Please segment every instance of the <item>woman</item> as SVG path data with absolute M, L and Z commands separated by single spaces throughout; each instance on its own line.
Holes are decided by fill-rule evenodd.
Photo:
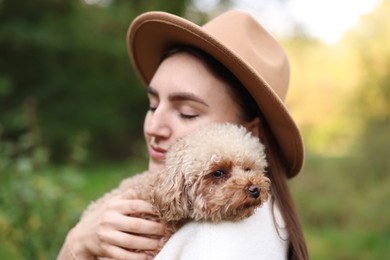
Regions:
M 162 259 L 236 259 L 241 256 L 250 259 L 308 259 L 307 251 L 302 230 L 286 181 L 299 173 L 303 163 L 303 145 L 299 131 L 283 103 L 287 91 L 289 79 L 289 65 L 284 51 L 269 33 L 251 17 L 245 13 L 237 11 L 229 11 L 217 17 L 202 27 L 176 16 L 160 12 L 152 12 L 141 15 L 130 26 L 128 34 L 128 47 L 133 64 L 147 86 L 150 107 L 144 121 L 144 133 L 150 157 L 147 171 L 156 172 L 163 166 L 166 151 L 176 139 L 189 133 L 200 126 L 217 122 L 228 122 L 243 125 L 265 143 L 269 166 L 267 174 L 271 181 L 271 199 L 251 217 L 239 223 L 223 223 L 219 225 L 203 223 L 190 223 L 183 227 L 170 239 L 157 258 Z M 134 249 L 153 249 L 160 246 L 159 236 L 165 231 L 163 225 L 136 217 L 139 212 L 152 213 L 152 206 L 144 201 L 128 200 L 119 197 L 83 217 L 68 235 L 58 259 L 92 259 L 98 255 L 118 259 L 148 259 L 148 255 L 134 252 Z

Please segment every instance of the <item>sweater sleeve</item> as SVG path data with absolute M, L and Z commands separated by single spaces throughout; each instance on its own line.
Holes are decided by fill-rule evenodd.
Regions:
M 155 259 L 162 260 L 174 259 L 177 260 L 199 260 L 203 259 L 226 260 L 247 259 L 252 260 L 264 259 L 283 260 L 287 259 L 288 241 L 288 236 L 278 207 L 275 205 L 273 210 L 270 202 L 266 202 L 262 207 L 257 209 L 254 215 L 239 222 L 206 223 L 191 222 L 182 227 L 178 232 L 173 235 Z M 273 212 L 274 212 L 276 223 L 274 223 Z

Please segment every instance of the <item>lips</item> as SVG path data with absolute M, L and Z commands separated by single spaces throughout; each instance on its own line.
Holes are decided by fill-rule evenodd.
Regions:
M 167 150 L 160 148 L 161 147 L 150 146 L 149 150 L 149 154 L 151 158 L 158 161 L 163 160 L 165 159 Z

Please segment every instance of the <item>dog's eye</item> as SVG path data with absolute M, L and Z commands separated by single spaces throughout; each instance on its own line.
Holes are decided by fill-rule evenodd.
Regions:
M 244 171 L 250 171 L 252 169 L 250 167 L 246 167 L 245 166 Z
M 218 170 L 214 172 L 213 173 L 213 177 L 217 178 L 221 178 L 225 176 L 226 174 L 224 170 Z

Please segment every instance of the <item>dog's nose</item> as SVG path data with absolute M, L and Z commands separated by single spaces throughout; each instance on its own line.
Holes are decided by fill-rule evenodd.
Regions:
M 248 187 L 247 190 L 247 191 L 251 197 L 255 198 L 255 199 L 259 197 L 260 195 L 260 188 L 256 185 L 252 185 Z

